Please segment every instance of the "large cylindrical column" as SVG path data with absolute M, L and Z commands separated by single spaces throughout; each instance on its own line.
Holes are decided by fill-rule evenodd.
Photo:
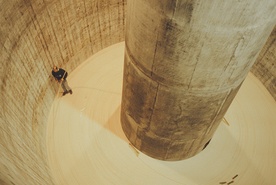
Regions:
M 274 26 L 276 21 L 276 0 L 230 0 L 226 1 L 216 0 L 161 0 L 128 0 L 124 75 L 121 117 L 122 127 L 129 140 L 137 149 L 154 158 L 164 160 L 179 160 L 188 158 L 200 152 L 212 137 L 242 83 Z

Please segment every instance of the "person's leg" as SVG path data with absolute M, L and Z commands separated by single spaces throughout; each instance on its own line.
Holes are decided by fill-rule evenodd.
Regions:
M 71 95 L 72 93 L 72 91 L 68 84 L 67 80 L 65 78 L 62 83 L 64 87 L 66 90 L 66 92 L 70 92 Z
M 61 83 L 61 86 L 64 92 L 63 93 L 63 94 L 67 93 L 67 91 L 64 81 L 65 83 L 64 79 Z

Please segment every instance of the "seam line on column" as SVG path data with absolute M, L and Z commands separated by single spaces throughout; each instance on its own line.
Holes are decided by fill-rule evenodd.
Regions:
M 152 111 L 149 119 L 149 123 L 147 127 L 147 128 L 144 129 L 147 131 L 148 131 L 150 127 L 152 119 L 152 118 L 155 108 L 157 97 L 157 96 L 159 89 L 159 84 L 158 82 L 157 86 L 154 100 L 152 108 Z

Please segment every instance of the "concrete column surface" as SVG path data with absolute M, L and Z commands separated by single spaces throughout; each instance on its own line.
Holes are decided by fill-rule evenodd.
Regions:
M 276 23 L 276 0 L 246 0 L 242 1 L 234 0 L 225 1 L 215 0 L 184 0 L 180 1 L 165 0 L 161 1 L 155 0 L 129 0 L 127 6 L 126 42 L 124 72 L 121 119 L 123 130 L 132 144 L 142 152 L 154 158 L 164 160 L 182 160 L 198 154 L 210 140 L 245 78 Z
M 275 100 L 276 102 L 276 26 L 275 26 L 272 32 L 266 42 L 266 43 L 259 54 L 254 64 L 251 69 L 251 71 L 264 85 L 271 94 Z

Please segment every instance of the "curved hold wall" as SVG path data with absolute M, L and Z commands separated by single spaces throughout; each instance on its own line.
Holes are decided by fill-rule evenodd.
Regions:
M 1 15 L 0 20 L 1 25 L 0 30 L 0 51 L 1 61 L 0 76 L 1 80 L 0 141 L 0 149 L 1 153 L 0 166 L 0 179 L 7 184 L 41 184 L 45 185 L 54 183 L 48 168 L 47 159 L 47 152 L 45 143 L 46 139 L 46 124 L 50 108 L 58 87 L 50 75 L 52 66 L 55 64 L 64 68 L 70 73 L 73 69 L 90 56 L 102 49 L 113 44 L 124 40 L 125 10 L 126 0 L 119 0 L 69 1 L 65 0 L 41 1 L 36 1 L 13 0 L 9 1 L 1 1 L 0 6 L 0 11 Z

